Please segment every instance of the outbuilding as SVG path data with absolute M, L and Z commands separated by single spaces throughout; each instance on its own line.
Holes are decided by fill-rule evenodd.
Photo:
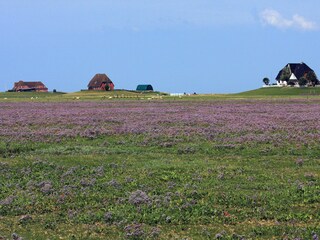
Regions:
M 153 91 L 153 89 L 152 85 L 148 84 L 140 84 L 142 85 L 138 85 L 136 89 L 136 91 Z

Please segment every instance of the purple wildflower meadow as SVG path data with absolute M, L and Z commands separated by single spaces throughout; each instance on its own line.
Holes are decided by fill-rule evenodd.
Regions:
M 320 105 L 316 102 L 307 102 L 300 100 L 285 100 L 278 102 L 263 100 L 265 101 L 227 101 L 221 102 L 217 101 L 181 102 L 117 102 L 99 103 L 95 102 L 45 103 L 0 103 L 2 113 L 0 117 L 0 136 L 9 138 L 13 141 L 27 140 L 38 141 L 58 141 L 62 138 L 75 137 L 83 137 L 94 138 L 101 135 L 128 134 L 144 134 L 154 138 L 161 136 L 175 137 L 180 136 L 188 137 L 197 136 L 220 143 L 224 146 L 233 146 L 233 144 L 271 143 L 280 145 L 284 143 L 298 144 L 303 145 L 313 143 L 319 143 L 320 135 Z M 190 151 L 190 149 L 181 149 L 185 151 Z

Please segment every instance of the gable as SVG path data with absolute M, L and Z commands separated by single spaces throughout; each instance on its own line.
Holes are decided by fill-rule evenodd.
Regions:
M 292 73 L 289 79 L 292 80 L 297 80 L 297 78 L 294 73 Z

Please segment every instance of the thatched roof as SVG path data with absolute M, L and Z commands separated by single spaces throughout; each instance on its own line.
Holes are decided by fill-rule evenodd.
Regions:
M 40 81 L 30 82 L 18 81 L 20 82 L 15 82 L 14 84 L 14 88 L 25 87 L 32 88 L 36 88 L 40 86 L 44 88 L 46 88 L 44 84 Z
M 100 87 L 102 83 L 108 83 L 108 84 L 112 83 L 112 82 L 109 77 L 105 74 L 96 74 L 91 80 L 88 85 L 88 88 L 98 88 Z
M 279 81 L 282 75 L 282 73 L 288 69 L 290 73 L 291 76 L 293 73 L 297 80 L 298 79 L 299 79 L 309 72 L 312 71 L 313 71 L 308 65 L 302 62 L 303 63 L 289 63 L 281 70 L 279 72 L 276 78 L 276 80 L 278 80 Z

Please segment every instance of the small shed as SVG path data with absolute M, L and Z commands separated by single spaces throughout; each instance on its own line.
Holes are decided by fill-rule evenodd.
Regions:
M 136 89 L 136 91 L 153 91 L 153 89 L 152 85 L 148 84 L 140 84 L 142 85 L 138 85 Z

